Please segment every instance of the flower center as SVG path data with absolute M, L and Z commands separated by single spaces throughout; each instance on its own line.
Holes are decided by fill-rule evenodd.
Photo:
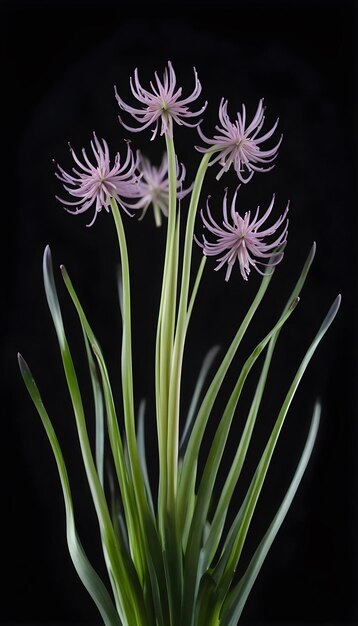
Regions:
M 156 200 L 159 194 L 159 190 L 157 186 L 151 185 L 149 187 L 149 192 L 152 198 L 152 199 Z

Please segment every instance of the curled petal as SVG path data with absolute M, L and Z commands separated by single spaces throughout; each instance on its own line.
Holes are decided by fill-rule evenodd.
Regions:
M 264 114 L 263 99 L 260 100 L 255 114 L 250 124 L 246 128 L 246 109 L 243 103 L 242 108 L 242 113 L 237 112 L 237 118 L 232 123 L 227 112 L 228 102 L 222 97 L 219 108 L 219 120 L 220 124 L 215 127 L 218 133 L 211 138 L 206 137 L 198 124 L 198 133 L 203 142 L 208 144 L 204 147 L 196 146 L 198 152 L 218 154 L 210 162 L 210 166 L 219 161 L 222 167 L 217 176 L 217 180 L 233 166 L 241 182 L 245 184 L 249 182 L 255 172 L 262 172 L 271 170 L 273 166 L 265 167 L 260 167 L 256 164 L 267 164 L 273 161 L 276 157 L 282 140 L 282 136 L 277 144 L 269 150 L 262 150 L 260 146 L 263 142 L 272 137 L 278 125 L 278 119 L 272 128 L 263 135 L 259 135 L 264 123 Z
M 133 95 L 139 102 L 142 108 L 135 108 L 125 103 L 119 96 L 115 86 L 115 96 L 120 108 L 133 117 L 138 123 L 139 127 L 131 127 L 124 123 L 119 116 L 119 120 L 126 129 L 135 132 L 143 130 L 150 126 L 155 126 L 152 136 L 152 141 L 156 136 L 159 129 L 159 121 L 161 121 L 160 135 L 172 136 L 173 130 L 173 121 L 180 125 L 196 127 L 201 121 L 188 122 L 188 119 L 197 117 L 205 110 L 207 103 L 200 109 L 194 112 L 189 110 L 188 106 L 198 98 L 201 92 L 201 85 L 194 67 L 194 73 L 195 85 L 192 93 L 187 98 L 181 98 L 182 88 L 176 88 L 176 76 L 170 60 L 161 80 L 156 71 L 154 75 L 155 81 L 150 82 L 151 91 L 143 88 L 139 80 L 138 68 L 134 72 L 134 77 L 130 79 L 130 87 Z
M 77 207 L 73 212 L 70 208 L 65 210 L 74 214 L 83 213 L 95 204 L 95 214 L 89 226 L 93 224 L 97 215 L 103 208 L 109 212 L 110 199 L 114 197 L 127 213 L 128 204 L 124 198 L 135 198 L 137 191 L 138 177 L 135 171 L 137 164 L 128 142 L 126 157 L 122 165 L 119 153 L 115 155 L 114 164 L 111 168 L 109 148 L 105 139 L 99 140 L 94 132 L 90 143 L 95 163 L 91 162 L 84 148 L 82 152 L 84 163 L 80 161 L 70 145 L 70 151 L 75 162 L 80 169 L 73 168 L 74 175 L 67 174 L 60 165 L 56 164 L 59 171 L 54 173 L 64 185 L 65 190 L 72 196 L 78 199 L 76 201 L 64 200 L 56 196 L 58 200 L 67 206 L 73 206 Z
M 227 263 L 225 281 L 229 281 L 234 264 L 238 262 L 241 274 L 244 280 L 247 280 L 250 273 L 251 266 L 260 273 L 264 273 L 257 267 L 258 263 L 267 267 L 274 267 L 283 259 L 283 247 L 287 240 L 288 224 L 287 216 L 288 205 L 283 213 L 274 224 L 263 230 L 260 230 L 270 215 L 274 205 L 275 196 L 260 219 L 258 207 L 252 220 L 250 211 L 246 212 L 243 218 L 236 210 L 236 203 L 239 186 L 235 192 L 230 207 L 230 221 L 228 216 L 227 197 L 226 189 L 223 201 L 223 222 L 221 227 L 213 218 L 207 200 L 206 215 L 201 211 L 201 216 L 204 227 L 217 238 L 214 242 L 208 241 L 204 235 L 202 243 L 196 240 L 202 248 L 204 256 L 217 256 L 218 266 L 214 269 L 219 270 Z M 272 241 L 265 241 L 265 238 L 273 236 L 276 232 L 276 238 Z M 279 234 L 277 231 L 283 224 L 283 228 Z

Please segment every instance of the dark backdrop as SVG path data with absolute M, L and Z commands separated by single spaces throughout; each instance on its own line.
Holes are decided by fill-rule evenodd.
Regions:
M 87 216 L 70 217 L 53 198 L 61 189 L 53 174 L 52 157 L 69 170 L 71 164 L 66 141 L 78 148 L 88 144 L 92 130 L 107 138 L 113 151 L 125 149 L 123 141 L 130 134 L 118 124 L 113 85 L 129 100 L 129 77 L 137 65 L 144 82 L 170 58 L 186 94 L 193 84 L 192 65 L 196 66 L 209 105 L 202 130 L 211 135 L 222 95 L 229 99 L 232 116 L 244 100 L 252 116 L 260 96 L 266 98 L 268 127 L 279 115 L 284 138 L 275 169 L 267 175 L 258 175 L 238 194 L 242 211 L 266 205 L 275 191 L 277 214 L 290 198 L 290 233 L 286 254 L 234 367 L 233 376 L 248 353 L 278 315 L 314 239 L 318 244 L 317 256 L 299 306 L 280 341 L 247 472 L 248 478 L 299 361 L 338 291 L 344 296 L 341 311 L 310 365 L 286 422 L 249 539 L 249 549 L 255 546 L 288 485 L 304 442 L 316 396 L 322 398 L 323 412 L 318 441 L 302 485 L 247 604 L 245 622 L 351 623 L 357 618 L 357 436 L 355 406 L 355 334 L 356 200 L 354 187 L 355 93 L 355 14 L 353 2 L 269 2 L 149 3 L 35 3 L 1 2 L 3 138 L 2 155 L 2 308 L 5 314 L 2 348 L 3 415 L 1 444 L 2 570 L 7 576 L 0 595 L 0 622 L 96 622 L 97 613 L 73 570 L 66 548 L 63 502 L 55 466 L 44 432 L 17 371 L 16 354 L 19 349 L 31 366 L 63 446 L 73 488 L 80 536 L 93 562 L 103 572 L 95 520 L 89 500 L 57 346 L 42 287 L 41 264 L 44 245 L 51 244 L 56 269 L 63 262 L 71 274 L 106 354 L 113 379 L 119 362 L 120 320 L 115 288 L 117 253 L 115 236 L 109 215 L 101 215 L 92 229 L 86 229 Z M 125 218 L 133 276 L 134 361 L 137 398 L 148 397 L 148 442 L 152 480 L 156 478 L 152 384 L 154 336 L 164 232 L 155 229 L 150 214 L 142 223 Z M 186 362 L 183 396 L 185 408 L 204 352 L 217 342 L 225 349 L 259 283 L 257 274 L 245 285 L 236 270 L 228 285 L 209 259 L 198 306 L 189 335 L 190 355 Z M 176 132 L 177 150 L 191 180 L 200 157 L 193 149 L 198 137 L 195 130 L 180 128 Z M 57 271 L 57 280 L 71 343 L 79 369 L 85 365 L 79 328 Z M 218 206 L 225 186 L 235 186 L 235 177 L 230 173 L 218 183 L 210 170 L 200 204 L 209 192 Z M 150 131 L 132 136 L 133 144 L 155 160 L 161 159 L 163 139 L 150 143 Z M 250 396 L 247 392 L 235 419 L 228 457 L 234 450 Z M 85 402 L 90 400 L 88 380 L 82 373 Z

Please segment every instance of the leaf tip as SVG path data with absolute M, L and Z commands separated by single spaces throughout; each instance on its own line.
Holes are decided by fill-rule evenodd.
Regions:
M 27 373 L 29 372 L 29 368 L 25 360 L 19 351 L 17 354 L 18 363 L 20 370 L 20 371 L 23 376 Z
M 340 307 L 341 301 L 342 299 L 341 294 L 338 294 L 333 303 L 331 307 L 331 309 L 333 317 L 335 316 L 338 311 Z
M 45 268 L 48 268 L 52 266 L 52 259 L 51 250 L 49 245 L 48 243 L 45 247 L 43 255 L 43 267 L 45 272 Z

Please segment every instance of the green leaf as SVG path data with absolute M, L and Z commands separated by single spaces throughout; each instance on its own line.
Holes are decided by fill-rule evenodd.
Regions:
M 142 622 L 138 612 L 145 614 L 138 577 L 132 562 L 128 558 L 124 548 L 120 543 L 114 531 L 104 492 L 98 476 L 91 449 L 80 391 L 72 358 L 64 330 L 60 308 L 55 285 L 50 248 L 47 246 L 44 253 L 43 266 L 44 282 L 47 299 L 51 314 L 53 318 L 60 347 L 62 360 L 74 412 L 83 460 L 90 489 L 98 520 L 105 560 L 116 599 L 117 608 L 120 606 L 127 619 L 132 620 L 134 624 Z
M 151 488 L 148 473 L 146 457 L 145 434 L 144 415 L 145 417 L 145 402 L 146 401 L 142 400 L 139 407 L 138 415 L 137 438 L 137 442 L 140 461 L 145 485 L 148 502 L 152 514 L 154 518 L 155 516 Z
M 221 492 L 219 501 L 211 525 L 211 529 L 205 549 L 207 553 L 208 564 L 212 560 L 219 544 L 229 505 L 241 472 L 246 456 L 264 391 L 270 365 L 274 350 L 281 329 L 280 327 L 272 337 L 269 343 L 259 380 L 240 441 L 234 458 L 223 488 Z M 315 255 L 316 246 L 313 244 L 296 285 L 290 295 L 286 305 L 283 311 L 283 315 L 288 310 L 290 305 L 300 294 L 303 287 Z
M 312 453 L 318 430 L 320 418 L 321 407 L 318 401 L 315 407 L 307 440 L 294 476 L 278 510 L 268 529 L 253 556 L 245 573 L 234 589 L 229 593 L 221 611 L 220 624 L 223 626 L 236 626 L 240 617 L 250 592 L 271 546 L 283 522 L 298 488 Z
M 95 410 L 95 455 L 97 472 L 103 489 L 104 487 L 104 442 L 105 438 L 104 431 L 104 402 L 102 390 L 96 366 L 92 354 L 86 334 L 83 329 L 83 335 L 85 343 L 88 362 L 92 386 L 93 395 Z
M 62 267 L 62 274 L 67 288 L 78 313 L 81 324 L 91 344 L 98 363 L 101 374 L 108 421 L 109 435 L 113 457 L 121 490 L 122 499 L 132 556 L 138 571 L 141 572 L 141 580 L 144 581 L 148 570 L 154 603 L 158 600 L 156 593 L 160 594 L 162 610 L 164 617 L 164 626 L 166 626 L 167 620 L 166 599 L 167 593 L 161 549 L 154 524 L 154 519 L 149 506 L 145 506 L 142 523 L 136 511 L 134 495 L 134 485 L 129 479 L 125 457 L 124 445 L 120 435 L 112 391 L 106 366 L 103 355 L 80 303 L 74 287 L 66 270 Z M 151 620 L 148 604 L 145 605 L 145 623 Z M 128 571 L 131 572 L 132 560 L 128 564 Z M 137 580 L 132 583 L 135 590 Z M 138 608 L 141 609 L 141 602 L 138 602 Z M 158 611 L 159 605 L 155 605 Z
M 127 527 L 123 517 L 123 508 L 120 496 L 117 489 L 117 484 L 115 481 L 113 470 L 107 458 L 106 467 L 106 471 L 108 482 L 110 498 L 110 507 L 113 526 L 116 533 L 121 539 L 122 544 L 124 545 L 129 556 L 130 553 L 130 548 Z
M 147 569 L 150 577 L 151 592 L 157 612 L 159 608 L 158 601 L 158 592 L 160 596 L 165 626 L 167 618 L 166 602 L 165 598 L 167 594 L 161 548 L 154 525 L 154 518 L 149 505 L 145 506 L 142 525 L 136 511 L 134 493 L 134 486 L 128 477 L 124 446 L 120 435 L 112 391 L 106 366 L 103 355 L 89 324 L 69 276 L 64 267 L 62 267 L 62 272 L 65 283 L 79 316 L 82 327 L 86 333 L 98 362 L 101 374 L 107 413 L 109 429 L 109 435 L 114 461 L 121 490 L 122 499 L 132 556 L 136 565 L 137 571 L 141 572 L 141 580 L 145 580 Z M 146 622 L 151 619 L 147 603 L 146 605 Z M 139 452 L 140 448 L 141 433 L 139 434 Z
M 273 274 L 273 271 L 263 277 L 256 295 L 218 369 L 204 397 L 197 415 L 184 457 L 181 470 L 177 502 L 178 506 L 178 524 L 179 532 L 183 537 L 187 532 L 187 527 L 192 522 L 188 514 L 187 503 L 191 501 L 195 486 L 198 456 L 206 426 L 213 406 L 226 374 L 244 335 L 266 291 Z
M 288 319 L 297 304 L 297 298 L 281 317 L 273 328 L 255 348 L 246 361 L 243 367 L 234 389 L 226 406 L 218 427 L 208 455 L 199 488 L 187 544 L 184 574 L 185 579 L 184 598 L 184 617 L 183 622 L 188 625 L 193 623 L 193 617 L 199 585 L 200 578 L 207 566 L 207 550 L 200 550 L 210 502 L 218 470 L 225 448 L 235 410 L 243 387 L 247 377 L 257 359 L 271 339 Z M 199 568 L 199 553 L 201 562 L 201 568 Z
M 229 581 L 233 576 L 239 561 L 242 550 L 255 508 L 264 482 L 271 459 L 290 405 L 303 375 L 318 345 L 334 319 L 340 306 L 341 297 L 339 295 L 330 308 L 322 324 L 301 363 L 286 396 L 265 449 L 263 453 L 249 488 L 249 496 L 246 503 L 244 513 L 239 527 L 233 530 L 236 537 L 234 545 L 230 555 L 223 555 L 221 561 L 226 562 L 222 578 L 222 580 L 217 583 L 226 587 Z M 221 568 L 223 564 L 219 562 Z
M 82 582 L 97 606 L 105 625 L 108 626 L 122 626 L 122 622 L 103 583 L 91 565 L 85 553 L 79 540 L 75 526 L 73 504 L 66 466 L 63 457 L 59 443 L 51 422 L 41 398 L 40 393 L 29 368 L 22 356 L 19 353 L 18 358 L 21 373 L 26 386 L 34 404 L 40 416 L 54 454 L 61 482 L 65 506 L 66 518 L 66 533 L 69 552 L 75 568 Z
M 196 413 L 199 400 L 206 378 L 216 356 L 219 351 L 219 346 L 214 346 L 209 350 L 204 359 L 201 367 L 191 401 L 180 441 L 179 448 L 183 448 L 190 433 L 194 418 Z
M 78 314 L 82 329 L 91 345 L 99 366 L 102 381 L 108 426 L 109 439 L 115 467 L 120 488 L 127 526 L 130 544 L 133 552 L 133 558 L 138 571 L 143 572 L 144 565 L 143 544 L 140 527 L 134 499 L 133 486 L 129 479 L 124 452 L 124 447 L 119 428 L 114 401 L 113 394 L 105 361 L 99 344 L 89 324 L 72 283 L 65 267 L 61 265 L 61 270 L 64 281 L 70 296 Z

